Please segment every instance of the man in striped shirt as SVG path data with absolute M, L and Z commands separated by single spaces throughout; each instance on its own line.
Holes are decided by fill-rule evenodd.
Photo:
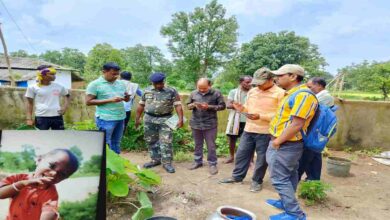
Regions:
M 270 216 L 270 220 L 303 220 L 307 217 L 300 207 L 295 195 L 298 182 L 298 171 L 299 160 L 303 151 L 303 144 L 301 130 L 305 133 L 315 113 L 318 103 L 314 95 L 307 92 L 301 92 L 298 90 L 309 89 L 306 85 L 302 83 L 304 76 L 304 70 L 301 66 L 293 64 L 286 64 L 277 70 L 272 72 L 276 75 L 278 85 L 287 90 L 286 95 L 279 106 L 276 114 L 271 122 L 269 131 L 272 136 L 267 151 L 266 158 L 269 165 L 270 175 L 271 180 L 274 187 L 279 194 L 280 200 L 267 199 L 267 203 L 275 207 L 284 211 L 284 212 L 276 215 Z M 292 99 L 293 94 L 298 92 L 296 96 Z

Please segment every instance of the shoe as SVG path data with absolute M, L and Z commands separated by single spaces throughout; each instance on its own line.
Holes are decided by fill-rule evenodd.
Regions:
M 217 166 L 215 165 L 210 165 L 209 168 L 209 173 L 212 175 L 216 175 L 218 172 Z
M 175 173 L 175 168 L 170 164 L 164 164 L 163 167 L 168 173 Z
M 259 192 L 262 188 L 262 184 L 258 183 L 254 181 L 252 181 L 250 189 L 251 192 Z
M 143 167 L 146 168 L 151 168 L 157 166 L 161 164 L 161 162 L 156 160 L 151 160 L 153 161 L 144 164 Z
M 298 217 L 290 214 L 288 214 L 285 212 L 275 215 L 273 215 L 269 217 L 269 220 L 306 220 L 306 216 L 304 213 L 302 217 Z
M 228 178 L 226 178 L 219 181 L 218 183 L 223 184 L 239 183 L 242 183 L 242 180 L 237 180 L 232 177 Z
M 283 204 L 281 200 L 267 199 L 266 202 L 267 204 L 272 206 L 276 208 L 284 211 L 285 210 Z
M 203 164 L 200 164 L 195 162 L 191 165 L 192 166 L 187 169 L 192 170 L 194 170 L 199 168 L 203 166 Z

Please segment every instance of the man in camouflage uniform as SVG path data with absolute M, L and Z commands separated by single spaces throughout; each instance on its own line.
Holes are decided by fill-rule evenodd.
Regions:
M 172 116 L 173 108 L 175 107 L 179 119 L 177 124 L 177 128 L 183 127 L 183 111 L 180 99 L 180 97 L 175 89 L 170 87 L 165 87 L 164 81 L 166 76 L 162 73 L 155 73 L 150 76 L 150 81 L 152 82 L 153 86 L 146 88 L 137 109 L 136 118 L 136 129 L 139 126 L 142 113 L 145 111 L 144 120 L 144 138 L 149 147 L 149 150 L 152 161 L 144 164 L 144 168 L 151 168 L 159 165 L 162 163 L 165 170 L 170 173 L 174 173 L 175 169 L 172 165 L 173 152 L 172 151 L 172 144 L 173 134 L 172 129 L 164 122 Z

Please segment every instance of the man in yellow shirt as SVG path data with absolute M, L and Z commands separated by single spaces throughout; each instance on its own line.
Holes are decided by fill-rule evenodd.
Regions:
M 265 68 L 261 68 L 254 73 L 252 84 L 257 86 L 248 92 L 247 99 L 244 105 L 237 103 L 232 103 L 235 110 L 244 114 L 248 118 L 240 142 L 235 159 L 235 166 L 232 175 L 232 177 L 221 180 L 220 183 L 229 183 L 242 182 L 246 175 L 250 164 L 253 153 L 256 152 L 257 156 L 255 164 L 255 168 L 252 179 L 252 183 L 250 189 L 251 192 L 257 192 L 261 190 L 264 176 L 267 168 L 266 158 L 265 158 L 268 145 L 270 140 L 269 129 L 269 124 L 276 112 L 278 106 L 284 96 L 284 90 L 274 84 L 273 75 L 269 69 Z
M 318 103 L 314 95 L 307 92 L 300 92 L 298 91 L 304 89 L 309 89 L 306 85 L 302 83 L 304 76 L 304 70 L 301 66 L 293 64 L 286 64 L 277 70 L 272 72 L 276 75 L 278 85 L 286 90 L 286 95 L 279 106 L 275 116 L 271 121 L 269 131 L 272 136 L 267 150 L 266 157 L 269 167 L 271 180 L 274 187 L 279 194 L 280 200 L 267 199 L 267 203 L 277 208 L 286 211 L 276 215 L 270 216 L 270 220 L 305 220 L 306 216 L 300 207 L 295 195 L 298 182 L 298 172 L 299 160 L 303 151 L 303 144 L 301 131 L 306 132 L 309 125 L 315 113 Z M 292 96 L 295 92 L 298 92 L 294 99 Z

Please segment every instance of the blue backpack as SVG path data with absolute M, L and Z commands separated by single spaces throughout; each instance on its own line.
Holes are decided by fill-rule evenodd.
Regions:
M 328 142 L 330 137 L 331 137 L 336 133 L 337 119 L 335 112 L 338 108 L 337 106 L 327 107 L 329 106 L 319 104 L 317 108 L 313 118 L 311 121 L 306 133 L 301 130 L 302 138 L 303 136 L 304 147 L 319 153 L 323 151 Z M 304 90 L 300 90 L 292 94 L 288 101 L 290 108 L 293 107 L 296 95 L 302 92 L 306 92 L 312 94 L 315 98 L 316 96 L 311 90 L 305 89 Z

